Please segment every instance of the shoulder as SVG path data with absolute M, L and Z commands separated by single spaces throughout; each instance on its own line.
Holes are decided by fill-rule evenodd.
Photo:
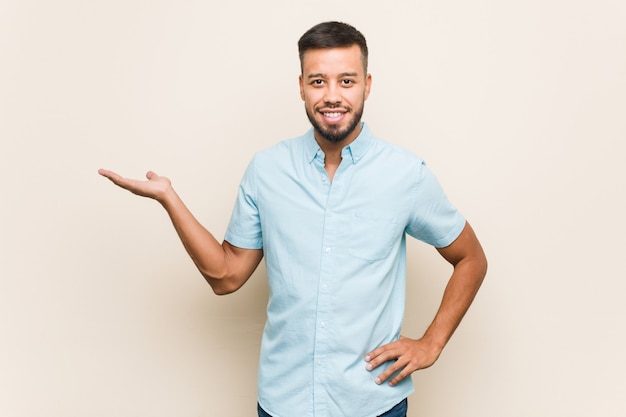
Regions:
M 307 161 L 307 156 L 310 152 L 306 135 L 283 140 L 271 146 L 255 153 L 249 163 L 247 171 L 249 176 L 253 176 L 259 180 L 265 179 L 273 181 L 300 171 Z
M 392 166 L 396 169 L 405 169 L 421 171 L 425 165 L 425 162 L 423 158 L 410 150 L 394 143 L 375 137 L 372 140 L 373 145 L 372 145 L 370 157 L 380 163 Z
M 292 154 L 303 152 L 305 145 L 305 136 L 291 138 L 282 140 L 271 146 L 254 153 L 253 160 L 257 163 L 276 163 L 277 160 L 281 160 L 285 157 Z

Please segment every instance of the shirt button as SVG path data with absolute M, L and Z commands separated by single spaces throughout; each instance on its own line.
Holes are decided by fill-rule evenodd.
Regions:
M 322 290 L 325 291 L 327 291 L 329 287 L 328 286 L 327 284 L 323 284 L 322 286 Z
M 325 250 L 326 253 L 330 253 L 332 250 L 333 249 L 329 247 L 328 246 Z
M 326 326 L 326 322 L 322 321 L 320 324 L 321 329 L 322 328 L 325 328 Z

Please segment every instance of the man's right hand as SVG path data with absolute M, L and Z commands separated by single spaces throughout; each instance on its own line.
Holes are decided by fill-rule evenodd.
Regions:
M 168 193 L 172 191 L 171 182 L 167 177 L 162 177 L 151 171 L 148 171 L 146 175 L 147 180 L 138 180 L 125 178 L 112 171 L 104 169 L 99 169 L 98 173 L 111 181 L 118 186 L 140 196 L 152 198 L 162 203 L 164 203 Z

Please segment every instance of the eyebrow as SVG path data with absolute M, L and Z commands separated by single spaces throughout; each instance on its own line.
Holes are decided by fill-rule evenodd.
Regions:
M 327 75 L 323 73 L 315 73 L 307 75 L 307 79 L 318 78 L 327 78 Z M 340 74 L 339 75 L 340 78 L 347 77 L 354 77 L 358 76 L 358 72 L 345 72 Z

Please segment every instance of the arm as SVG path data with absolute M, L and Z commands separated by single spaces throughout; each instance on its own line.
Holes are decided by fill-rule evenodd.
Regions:
M 458 238 L 450 245 L 444 248 L 437 248 L 438 252 L 452 265 L 454 269 L 446 287 L 441 304 L 434 319 L 421 339 L 415 340 L 403 337 L 396 341 L 380 347 L 366 355 L 367 369 L 371 371 L 383 363 L 394 360 L 394 364 L 375 379 L 376 383 L 380 384 L 388 379 L 394 372 L 401 371 L 398 375 L 389 381 L 389 385 L 395 385 L 412 373 L 420 369 L 428 368 L 434 364 L 470 306 L 483 281 L 487 268 L 487 261 L 481 246 L 470 225 L 466 223 L 465 227 Z
M 154 199 L 162 205 L 168 214 L 178 235 L 186 250 L 201 273 L 210 285 L 215 293 L 220 295 L 234 292 L 245 283 L 255 270 L 263 256 L 262 250 L 254 250 L 238 248 L 225 241 L 221 245 L 211 233 L 202 226 L 188 209 L 174 190 L 169 179 L 150 172 L 146 173 L 147 181 L 142 181 L 125 178 L 111 171 L 100 169 L 99 174 L 107 178 L 117 185 L 137 195 Z

